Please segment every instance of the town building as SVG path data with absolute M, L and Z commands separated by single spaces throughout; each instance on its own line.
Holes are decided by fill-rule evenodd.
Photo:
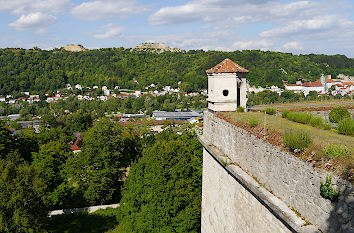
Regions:
M 295 84 L 288 84 L 285 80 L 284 82 L 285 90 L 288 90 L 293 91 L 296 93 L 304 93 L 305 96 L 309 94 L 311 91 L 315 91 L 319 93 L 320 94 L 324 94 L 330 92 L 329 90 L 330 90 L 333 86 L 336 91 L 337 92 L 331 92 L 332 93 L 350 94 L 354 88 L 353 86 L 354 82 L 349 81 L 345 82 L 339 79 L 332 79 L 330 75 L 329 74 L 326 78 L 323 74 L 320 79 L 319 79 L 314 82 L 305 82 L 299 81 Z
M 157 120 L 188 120 L 196 118 L 200 118 L 203 116 L 199 113 L 194 111 L 178 112 L 172 112 L 158 111 L 154 111 L 151 117 Z

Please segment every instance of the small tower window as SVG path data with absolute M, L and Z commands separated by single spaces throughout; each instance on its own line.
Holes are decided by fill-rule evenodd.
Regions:
M 229 92 L 228 90 L 223 90 L 223 94 L 224 96 L 228 96 Z

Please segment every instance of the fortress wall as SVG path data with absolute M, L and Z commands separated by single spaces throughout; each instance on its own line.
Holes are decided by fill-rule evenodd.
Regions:
M 202 205 L 202 222 L 201 224 L 203 233 L 211 233 L 232 232 L 245 233 L 258 232 L 281 233 L 292 232 L 265 207 L 246 189 L 231 176 L 228 173 L 208 152 L 207 150 L 203 150 L 203 182 Z
M 208 147 L 214 147 L 218 149 L 221 154 L 225 154 L 231 162 L 235 162 L 249 175 L 256 178 L 265 188 L 269 190 L 289 207 L 293 208 L 315 226 L 325 232 L 354 232 L 354 225 L 353 221 L 354 205 L 353 188 L 351 184 L 321 169 L 314 168 L 309 164 L 295 157 L 291 154 L 276 147 L 250 134 L 246 131 L 218 118 L 213 114 L 209 112 L 205 112 L 204 119 L 204 131 L 201 140 L 205 148 Z M 336 188 L 341 190 L 341 195 L 339 201 L 334 203 L 320 196 L 320 182 L 325 180 L 327 175 L 332 175 L 332 182 L 336 184 Z M 204 182 L 204 179 L 208 179 L 208 174 L 213 172 L 210 166 L 203 164 L 203 203 L 202 206 L 206 206 L 206 202 L 213 202 L 217 201 L 211 193 L 215 191 Z M 228 193 L 226 198 L 223 190 L 221 196 L 223 200 L 233 197 L 234 193 Z M 202 215 L 205 214 L 205 208 L 202 208 Z M 210 196 L 215 199 L 209 199 L 204 196 Z M 204 161 L 208 164 L 208 158 Z M 248 211 L 254 211 L 251 207 Z M 232 184 L 228 186 L 235 188 Z M 217 178 L 220 174 L 215 175 Z M 236 181 L 234 185 L 237 186 Z

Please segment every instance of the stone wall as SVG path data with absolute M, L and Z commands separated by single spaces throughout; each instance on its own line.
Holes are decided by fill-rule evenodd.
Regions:
M 203 178 L 202 211 L 202 232 L 213 232 L 217 233 L 224 232 L 243 232 L 247 233 L 252 232 L 270 232 L 274 233 L 279 232 L 291 232 L 287 227 L 264 207 L 258 200 L 230 175 L 217 162 L 205 149 L 203 155 Z
M 313 168 L 311 165 L 295 157 L 291 154 L 276 147 L 250 134 L 246 131 L 228 123 L 209 112 L 205 112 L 204 119 L 204 129 L 202 140 L 205 145 L 210 145 L 220 150 L 220 154 L 225 154 L 231 164 L 238 164 L 242 169 L 273 194 L 291 208 L 295 210 L 315 227 L 320 229 L 324 232 L 354 232 L 354 225 L 353 221 L 354 205 L 353 188 L 351 184 L 322 169 Z M 332 175 L 332 180 L 336 188 L 341 190 L 339 201 L 334 203 L 320 196 L 320 182 L 325 180 L 327 175 Z M 206 166 L 203 175 L 207 177 L 208 172 L 212 172 L 210 167 Z M 211 188 L 203 191 L 203 198 L 205 193 L 216 191 Z M 230 194 L 228 198 L 233 198 L 234 194 Z M 253 212 L 252 207 L 247 210 Z M 202 213 L 205 214 L 205 207 Z M 234 186 L 238 186 L 235 182 Z

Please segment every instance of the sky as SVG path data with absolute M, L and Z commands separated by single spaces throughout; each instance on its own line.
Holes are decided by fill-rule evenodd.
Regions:
M 133 47 L 139 43 L 148 42 L 164 43 L 172 47 L 188 50 L 195 49 L 229 51 L 251 49 L 255 49 L 285 52 L 290 52 L 296 54 L 343 54 L 354 59 L 354 0 L 315 0 L 311 1 L 297 0 L 192 0 L 86 0 L 0 0 L 0 47 L 31 48 L 35 46 L 45 49 L 59 48 L 69 44 L 80 44 L 89 49 L 115 47 Z

